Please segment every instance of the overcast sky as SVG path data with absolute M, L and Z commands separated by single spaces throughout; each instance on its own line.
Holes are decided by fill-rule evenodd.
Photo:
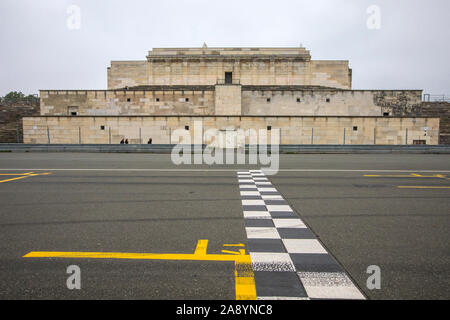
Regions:
M 148 50 L 154 47 L 200 47 L 205 41 L 209 47 L 246 47 L 289 46 L 296 47 L 301 44 L 310 50 L 313 59 L 348 60 L 353 71 L 353 88 L 358 89 L 424 89 L 426 93 L 439 94 L 450 94 L 450 18 L 450 1 L 446 0 L 315 0 L 227 1 L 119 0 L 0 0 L 0 96 L 12 90 L 38 94 L 38 89 L 106 89 L 106 70 L 111 60 L 144 60 Z M 76 11 L 69 11 L 72 4 L 80 8 L 80 20 L 76 20 Z M 380 21 L 375 11 L 366 12 L 371 5 L 376 5 L 380 10 Z

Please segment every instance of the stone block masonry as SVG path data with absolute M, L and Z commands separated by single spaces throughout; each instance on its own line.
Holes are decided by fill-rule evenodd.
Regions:
M 148 53 L 145 61 L 112 61 L 108 71 L 108 90 L 41 90 L 40 117 L 24 118 L 24 142 L 29 143 L 47 143 L 92 144 L 117 143 L 125 137 L 132 143 L 143 143 L 151 137 L 156 144 L 177 143 L 171 140 L 171 131 L 182 128 L 192 133 L 194 121 L 202 121 L 204 130 L 215 129 L 220 132 L 242 130 L 281 130 L 281 144 L 437 144 L 439 140 L 439 118 L 420 117 L 422 90 L 352 90 L 352 72 L 346 60 L 312 60 L 309 51 L 302 47 L 293 48 L 203 48 L 155 48 Z
M 195 121 L 201 121 L 205 131 L 213 128 L 224 131 L 247 130 L 268 130 L 270 139 L 270 131 L 281 129 L 281 144 L 369 144 L 389 145 L 412 144 L 419 140 L 429 145 L 438 145 L 439 118 L 354 117 L 313 117 L 277 116 L 81 116 L 77 117 L 59 116 L 42 116 L 23 118 L 25 143 L 36 144 L 45 144 L 49 142 L 53 144 L 115 144 L 120 142 L 123 138 L 127 138 L 131 144 L 146 143 L 151 137 L 154 144 L 175 144 L 180 141 L 171 140 L 171 133 L 177 129 L 187 130 L 193 139 Z M 204 140 L 205 145 L 212 142 Z

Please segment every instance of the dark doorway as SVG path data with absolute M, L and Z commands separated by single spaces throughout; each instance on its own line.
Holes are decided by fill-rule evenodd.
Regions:
M 225 84 L 232 84 L 232 72 L 225 72 Z

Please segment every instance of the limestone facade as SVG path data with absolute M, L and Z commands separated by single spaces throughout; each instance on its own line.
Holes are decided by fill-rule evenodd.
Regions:
M 343 144 L 402 144 L 420 142 L 430 144 L 438 144 L 439 119 L 414 117 L 420 113 L 422 96 L 422 90 L 352 90 L 351 70 L 348 61 L 313 61 L 308 50 L 302 48 L 159 48 L 151 50 L 145 61 L 112 61 L 108 71 L 108 90 L 40 90 L 40 117 L 23 118 L 24 142 L 32 143 L 116 143 L 125 137 L 132 143 L 143 143 L 151 136 L 153 143 L 170 143 L 170 131 L 187 127 L 192 128 L 193 121 L 201 121 L 206 129 L 215 127 L 219 130 L 281 129 L 282 144 Z
M 180 142 L 170 138 L 175 130 L 186 130 L 193 138 L 196 124 L 200 122 L 203 130 L 214 129 L 224 132 L 242 130 L 268 130 L 269 136 L 271 131 L 280 130 L 281 144 L 381 144 L 385 145 L 412 144 L 416 141 L 424 141 L 428 144 L 437 144 L 439 132 L 439 118 L 365 117 L 314 117 L 262 116 L 81 116 L 77 117 L 59 116 L 47 116 L 43 117 L 31 117 L 23 119 L 25 143 L 33 143 L 76 144 L 80 143 L 99 144 L 117 144 L 124 138 L 128 139 L 130 144 L 141 143 L 146 143 L 151 137 L 154 144 L 175 144 Z M 210 144 L 210 140 L 204 139 L 203 143 Z

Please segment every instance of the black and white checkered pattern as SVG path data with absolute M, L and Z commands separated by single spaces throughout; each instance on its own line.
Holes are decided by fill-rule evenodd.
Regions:
M 258 299 L 364 299 L 364 297 L 345 272 L 317 239 L 313 232 L 308 228 L 271 183 L 261 170 L 252 170 L 238 173 L 239 185 L 243 208 L 248 244 L 248 249 L 252 262 Z

